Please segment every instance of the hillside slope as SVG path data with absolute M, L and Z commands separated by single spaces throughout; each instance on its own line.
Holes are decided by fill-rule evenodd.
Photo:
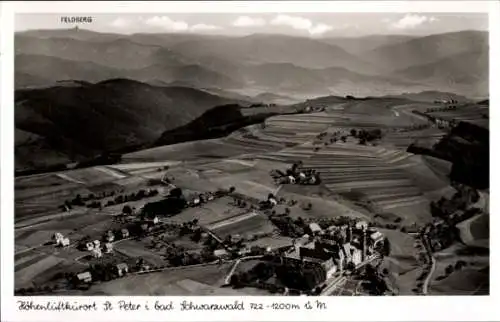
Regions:
M 488 53 L 488 33 L 480 31 L 461 31 L 456 32 L 433 35 L 418 38 L 394 44 L 379 47 L 364 53 L 361 57 L 370 62 L 386 69 L 394 71 L 425 64 L 433 63 L 441 59 L 463 53 L 468 52 L 483 52 Z
M 15 93 L 15 122 L 17 129 L 36 135 L 36 144 L 20 141 L 18 158 L 16 156 L 16 168 L 21 168 L 38 163 L 44 164 L 45 155 L 44 150 L 49 149 L 66 155 L 69 160 L 116 150 L 130 146 L 139 145 L 156 140 L 163 132 L 186 124 L 199 116 L 212 107 L 232 103 L 240 103 L 240 101 L 223 98 L 190 88 L 176 87 L 159 87 L 124 79 L 116 79 L 93 84 L 68 87 L 59 86 L 42 89 L 20 90 Z

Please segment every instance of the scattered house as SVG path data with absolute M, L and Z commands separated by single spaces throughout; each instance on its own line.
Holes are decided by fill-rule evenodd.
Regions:
M 102 257 L 102 253 L 100 248 L 95 248 L 91 251 L 94 258 L 100 258 Z
M 208 201 L 210 201 L 214 200 L 214 195 L 212 193 L 208 193 L 207 198 Z
M 109 242 L 105 244 L 105 252 L 107 253 L 111 253 L 113 250 L 113 244 Z
M 63 238 L 59 241 L 59 245 L 63 247 L 66 247 L 70 245 L 70 241 L 69 238 Z
M 378 231 L 371 234 L 370 237 L 372 240 L 375 247 L 378 243 L 379 243 L 383 241 L 384 237 L 384 235 L 380 232 Z
M 272 197 L 268 199 L 268 201 L 272 207 L 276 206 L 278 204 L 277 200 L 273 197 Z
M 362 230 L 366 230 L 368 227 L 368 223 L 365 221 L 359 221 L 358 223 L 357 221 L 355 228 L 356 226 L 356 229 Z
M 122 238 L 128 238 L 129 236 L 129 231 L 126 229 L 121 229 Z
M 233 235 L 232 234 L 231 242 L 233 243 L 237 243 L 243 240 L 243 237 L 241 235 L 237 234 Z
M 109 243 L 113 242 L 115 238 L 113 233 L 108 233 L 106 237 L 107 242 Z
M 129 271 L 128 265 L 125 263 L 120 263 L 116 265 L 116 268 L 118 276 L 120 276 L 120 277 L 128 273 Z
M 147 223 L 143 223 L 142 225 L 141 223 L 141 229 L 144 231 L 148 231 L 148 224 Z
M 100 246 L 100 241 L 98 240 L 94 240 L 93 245 L 94 243 L 94 248 L 99 248 Z
M 90 272 L 85 272 L 81 273 L 76 276 L 78 280 L 78 281 L 86 283 L 91 283 L 92 281 L 92 277 Z
M 303 181 L 306 179 L 306 175 L 302 172 L 300 172 L 299 175 L 300 180 Z
M 228 252 L 224 249 L 216 249 L 214 252 L 214 256 L 218 257 L 222 257 L 228 255 Z
M 295 178 L 294 177 L 290 175 L 289 177 L 288 175 L 288 182 L 292 184 L 295 184 L 296 182 Z
M 200 205 L 201 201 L 199 197 L 197 197 L 192 200 L 194 201 L 192 201 L 194 206 Z
M 320 226 L 316 223 L 311 223 L 309 226 L 309 227 L 311 230 L 313 234 L 318 234 L 322 232 L 322 230 Z
M 86 245 L 86 247 L 88 251 L 92 251 L 94 248 L 94 244 L 91 242 L 87 242 Z
M 57 232 L 53 235 L 53 239 L 56 244 L 59 244 L 60 243 L 60 239 L 61 241 L 64 237 L 61 233 Z
M 155 224 L 155 225 L 159 223 L 159 219 L 156 215 L 153 219 L 153 224 Z

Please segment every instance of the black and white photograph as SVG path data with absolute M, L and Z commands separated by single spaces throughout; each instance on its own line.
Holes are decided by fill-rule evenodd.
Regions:
M 12 294 L 18 297 L 57 296 L 323 296 L 466 296 L 490 294 L 489 18 L 487 12 L 249 12 L 67 13 L 17 13 L 14 18 L 14 100 L 10 108 L 14 109 L 14 188 L 13 214 L 14 234 L 13 277 Z

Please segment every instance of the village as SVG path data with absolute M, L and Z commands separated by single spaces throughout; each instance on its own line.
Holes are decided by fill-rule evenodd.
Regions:
M 94 284 L 104 282 L 123 277 L 129 274 L 144 274 L 176 268 L 221 263 L 234 263 L 226 278 L 226 285 L 234 288 L 253 287 L 285 294 L 318 294 L 347 274 L 359 273 L 362 267 L 380 257 L 387 241 L 379 231 L 364 221 L 357 221 L 351 218 L 339 216 L 329 220 L 316 221 L 299 219 L 294 221 L 289 216 L 290 208 L 285 208 L 284 213 L 276 213 L 277 205 L 295 206 L 298 202 L 269 194 L 266 200 L 252 199 L 236 192 L 234 187 L 185 196 L 183 190 L 172 183 L 175 179 L 166 175 L 161 180 L 166 194 L 161 200 L 146 203 L 137 209 L 125 204 L 120 214 L 114 215 L 113 228 L 94 235 L 74 240 L 60 232 L 55 231 L 49 244 L 58 252 L 66 250 L 71 253 L 75 261 L 86 266 L 82 271 L 58 273 L 64 280 L 52 285 L 39 285 L 35 288 L 23 288 L 16 291 L 20 294 L 27 294 L 68 289 L 87 290 Z M 226 198 L 231 207 L 242 209 L 246 216 L 263 216 L 275 227 L 272 231 L 255 233 L 251 236 L 235 234 L 216 235 L 217 226 L 204 224 L 197 218 L 181 222 L 173 220 L 179 214 L 189 209 L 194 212 L 205 204 Z M 319 174 L 313 169 L 302 169 L 299 162 L 292 165 L 286 173 L 300 183 L 313 184 L 320 181 Z M 134 247 L 148 249 L 143 254 L 151 253 L 157 256 L 136 256 L 117 247 L 128 243 L 136 243 Z M 274 248 L 255 241 L 272 237 L 284 239 Z M 257 262 L 247 271 L 242 271 L 238 266 L 248 260 Z

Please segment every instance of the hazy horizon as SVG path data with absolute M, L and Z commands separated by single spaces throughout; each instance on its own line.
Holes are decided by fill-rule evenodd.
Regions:
M 198 34 L 220 36 L 238 37 L 256 34 L 271 34 L 303 37 L 326 38 L 375 36 L 381 35 L 422 36 L 451 32 L 456 32 L 469 30 L 488 31 L 488 15 L 475 13 L 341 13 L 322 13 L 278 14 L 268 13 L 244 14 L 223 13 L 183 14 L 173 14 L 74 14 L 20 14 L 15 17 L 15 32 L 38 30 L 70 29 L 77 26 L 81 29 L 102 33 L 108 33 L 128 35 L 140 33 L 155 34 Z M 65 16 L 92 17 L 92 23 L 68 23 L 60 21 Z

